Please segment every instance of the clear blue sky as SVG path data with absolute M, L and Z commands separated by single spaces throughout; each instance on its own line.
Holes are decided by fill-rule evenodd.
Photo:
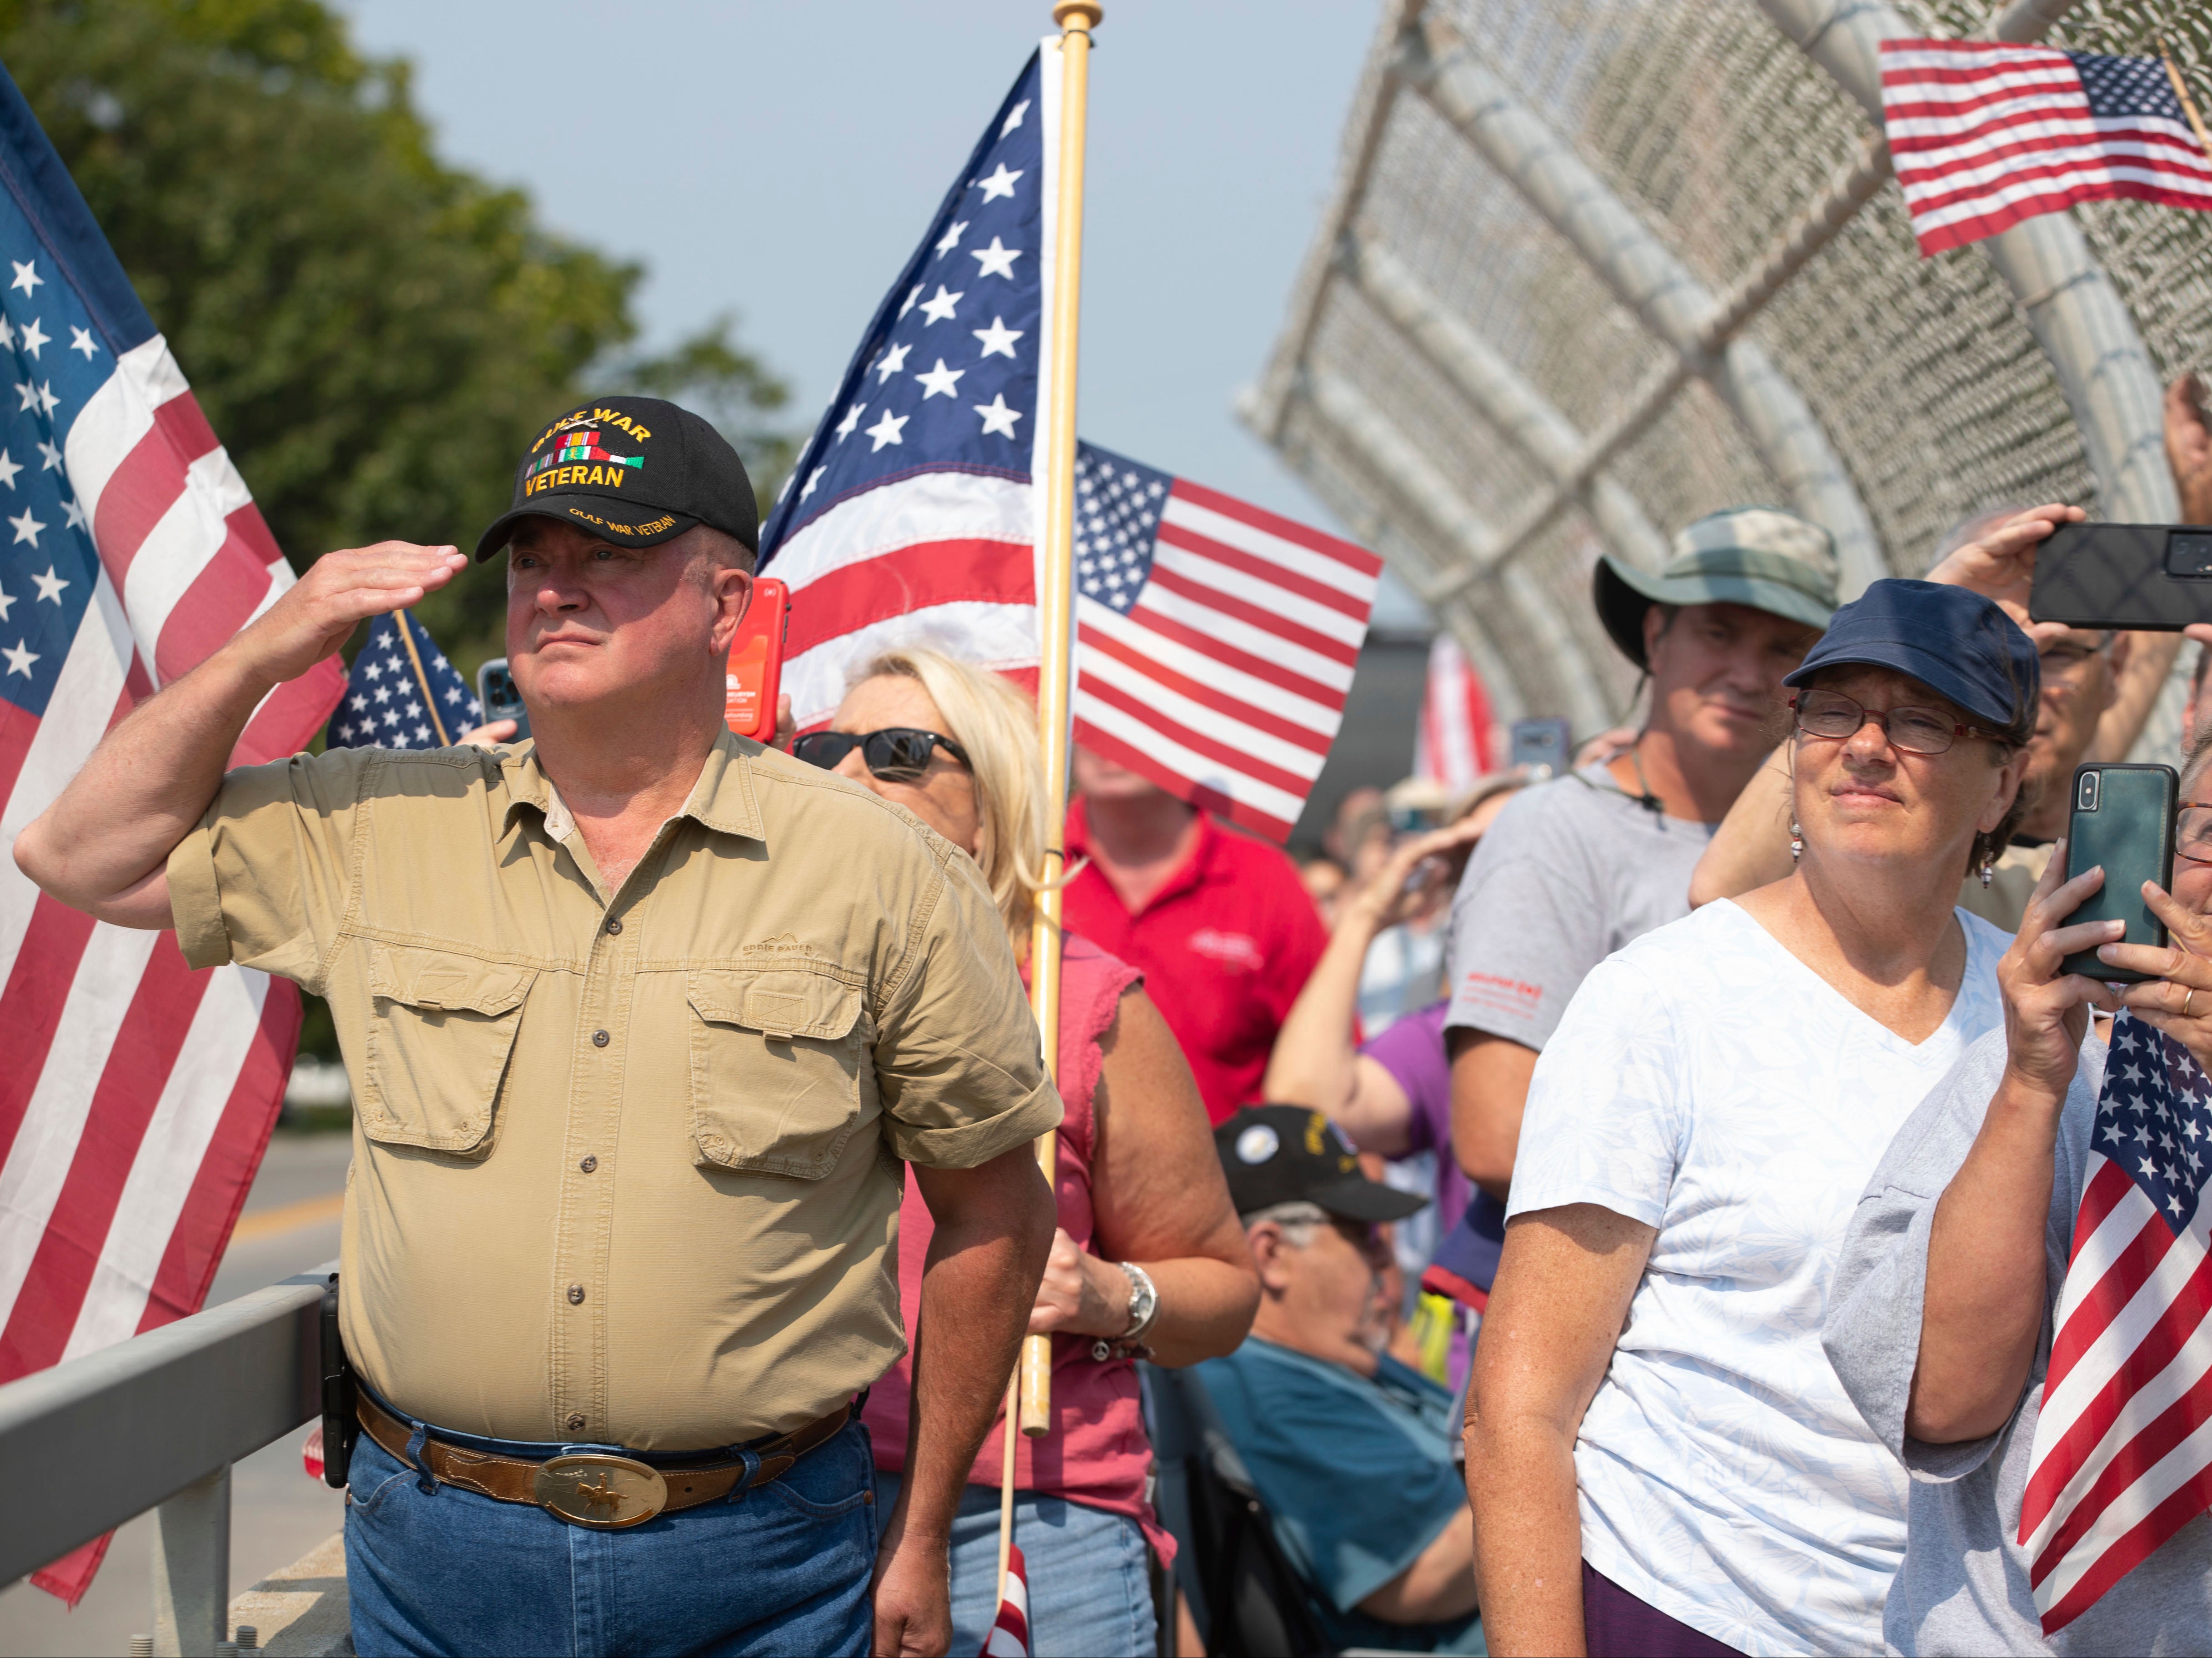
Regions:
M 417 96 L 447 159 L 530 191 L 550 226 L 648 266 L 641 310 L 652 339 L 662 343 L 728 308 L 742 313 L 744 337 L 793 382 L 806 422 L 829 398 L 861 330 L 1036 39 L 1051 28 L 1049 0 L 949 0 L 945 3 L 671 0 L 653 5 L 430 3 L 430 0 L 343 0 L 364 50 L 414 60 Z M 1092 72 L 1080 428 L 1091 440 L 1332 528 L 1326 511 L 1233 416 L 1232 399 L 1261 370 L 1332 183 L 1348 102 L 1378 13 L 1371 0 L 1108 0 Z

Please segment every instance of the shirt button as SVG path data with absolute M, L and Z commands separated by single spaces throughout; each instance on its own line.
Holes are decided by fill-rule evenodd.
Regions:
M 610 935 L 618 935 L 623 931 L 623 924 L 619 918 L 612 918 L 606 922 L 605 931 Z
M 581 1171 L 588 1174 L 595 1171 L 598 1165 L 595 1156 L 588 1155 L 582 1158 L 579 1165 Z
M 603 1029 L 593 1031 L 591 1040 L 593 1045 L 598 1048 L 603 1048 L 609 1045 L 611 1039 L 610 1033 Z
M 576 1412 L 569 1415 L 566 1419 L 566 1426 L 572 1430 L 581 1430 L 586 1424 L 586 1418 L 583 1413 Z
M 567 1293 L 568 1298 L 571 1304 L 580 1304 L 586 1298 L 585 1288 L 580 1284 L 574 1284 L 568 1286 Z

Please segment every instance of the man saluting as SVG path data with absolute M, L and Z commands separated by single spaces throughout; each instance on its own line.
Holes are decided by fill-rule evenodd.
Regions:
M 342 1251 L 342 1327 L 363 1398 L 345 1527 L 355 1642 L 360 1652 L 859 1651 L 881 1652 L 943 1652 L 949 1639 L 945 1535 L 1017 1349 L 1054 1230 L 1053 1206 L 1028 1144 L 1061 1115 L 1003 930 L 970 859 L 874 794 L 733 736 L 723 725 L 725 658 L 751 594 L 757 506 L 738 457 L 706 422 L 664 401 L 617 397 L 551 422 L 518 468 L 513 509 L 480 537 L 476 556 L 507 556 L 507 650 L 536 742 L 421 752 L 347 750 L 223 774 L 233 744 L 268 690 L 335 650 L 361 619 L 412 604 L 465 568 L 457 550 L 392 542 L 329 555 L 233 641 L 131 714 L 14 848 L 23 871 L 55 897 L 118 925 L 174 928 L 195 967 L 234 961 L 289 978 L 330 1000 L 357 1103 Z M 890 1515 L 874 1513 L 871 1457 L 852 1402 L 902 1351 L 896 1284 L 885 1263 L 908 1164 L 937 1223 L 923 1289 L 908 1476 Z

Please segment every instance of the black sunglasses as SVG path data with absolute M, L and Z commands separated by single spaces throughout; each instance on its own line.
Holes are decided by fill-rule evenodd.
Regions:
M 791 750 L 796 758 L 825 769 L 835 769 L 856 746 L 860 749 L 866 768 L 878 780 L 906 783 L 916 780 L 927 770 L 933 750 L 940 745 L 964 767 L 973 769 L 967 754 L 958 744 L 941 734 L 919 728 L 890 727 L 863 734 L 828 731 L 816 732 L 797 738 Z

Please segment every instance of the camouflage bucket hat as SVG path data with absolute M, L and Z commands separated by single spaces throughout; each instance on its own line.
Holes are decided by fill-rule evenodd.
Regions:
M 1668 563 L 1656 574 L 1638 570 L 1607 555 L 1601 559 L 1593 574 L 1593 600 L 1610 639 L 1634 665 L 1648 671 L 1643 637 L 1644 616 L 1650 604 L 1740 604 L 1825 630 L 1838 604 L 1838 562 L 1832 538 L 1826 530 L 1785 509 L 1753 505 L 1711 513 L 1690 524 L 1674 538 Z

